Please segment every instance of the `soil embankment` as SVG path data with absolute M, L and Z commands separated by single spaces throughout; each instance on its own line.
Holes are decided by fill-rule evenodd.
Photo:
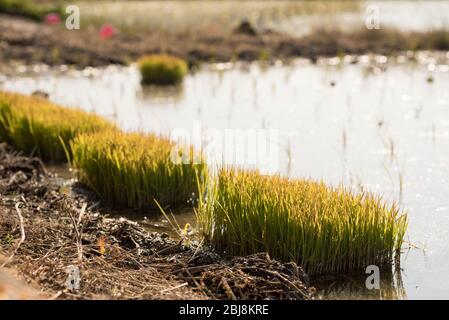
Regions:
M 137 224 L 123 219 L 109 218 L 94 208 L 97 200 L 88 192 L 72 191 L 70 196 L 61 192 L 42 162 L 38 159 L 21 155 L 2 144 L 0 148 L 0 252 L 4 257 L 2 264 L 7 260 L 6 267 L 15 271 L 36 289 L 21 289 L 22 285 L 3 286 L 3 296 L 17 296 L 13 289 L 22 290 L 28 294 L 40 291 L 43 298 L 71 299 L 248 299 L 313 299 L 313 289 L 306 286 L 308 280 L 302 269 L 293 263 L 282 264 L 261 253 L 246 257 L 225 257 L 187 240 L 177 241 L 170 239 L 166 234 L 150 233 Z M 66 284 L 74 269 L 79 271 L 79 287 Z M 3 274 L 6 268 L 0 268 Z
M 88 25 L 81 30 L 67 30 L 60 26 L 50 26 L 31 20 L 19 17 L 0 14 L 0 65 L 4 68 L 13 61 L 25 64 L 44 63 L 51 65 L 70 64 L 80 68 L 88 66 L 99 66 L 111 64 L 127 64 L 148 53 L 164 52 L 184 58 L 192 65 L 202 61 L 213 62 L 222 62 L 236 60 L 252 61 L 257 60 L 287 59 L 297 57 L 304 57 L 314 60 L 321 56 L 332 56 L 344 54 L 362 54 L 373 53 L 389 55 L 409 50 L 449 50 L 449 32 L 437 31 L 408 33 L 386 29 L 376 30 L 360 29 L 349 33 L 336 30 L 316 30 L 309 34 L 300 38 L 269 30 L 259 31 L 253 28 L 248 22 L 244 21 L 231 32 L 222 30 L 210 29 L 197 32 L 164 32 L 157 30 L 136 30 L 132 32 L 121 33 L 109 39 L 101 39 L 96 28 Z

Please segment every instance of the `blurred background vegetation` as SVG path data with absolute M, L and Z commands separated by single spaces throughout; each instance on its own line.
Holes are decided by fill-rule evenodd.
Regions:
M 301 0 L 284 1 L 268 0 L 179 0 L 175 1 L 153 0 L 78 0 L 74 1 L 60 0 L 0 0 L 0 12 L 24 16 L 37 20 L 42 20 L 45 15 L 51 12 L 55 12 L 64 15 L 65 5 L 72 4 L 79 6 L 81 14 L 82 24 L 87 25 L 100 25 L 106 22 L 112 23 L 123 31 L 131 31 L 139 29 L 152 28 L 168 31 L 190 30 L 214 27 L 226 30 L 232 28 L 242 20 L 247 20 L 256 27 L 269 29 L 280 22 L 290 17 L 320 14 L 330 14 L 340 12 L 358 10 L 361 0 L 343 1 Z

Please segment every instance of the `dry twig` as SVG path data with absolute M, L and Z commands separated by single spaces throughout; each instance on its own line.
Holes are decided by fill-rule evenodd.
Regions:
M 1 267 L 5 267 L 7 264 L 11 262 L 18 250 L 21 245 L 25 240 L 26 239 L 24 226 L 24 222 L 20 207 L 25 205 L 24 204 L 23 202 L 17 202 L 15 206 L 16 211 L 19 218 L 21 237 L 13 252 L 6 261 L 2 263 Z

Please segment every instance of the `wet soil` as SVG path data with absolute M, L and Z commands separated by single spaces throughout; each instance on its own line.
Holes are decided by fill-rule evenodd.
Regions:
M 23 289 L 22 285 L 3 286 L 3 295 L 10 296 L 21 292 L 40 292 L 41 297 L 53 299 L 313 299 L 314 289 L 307 287 L 308 276 L 295 263 L 281 263 L 272 259 L 264 253 L 243 257 L 227 257 L 189 239 L 173 240 L 166 234 L 147 231 L 137 223 L 126 220 L 109 217 L 94 209 L 95 204 L 89 191 L 68 194 L 59 192 L 59 187 L 52 183 L 52 175 L 39 159 L 23 156 L 1 143 L 0 148 L 0 256 L 2 256 L 0 275 L 13 270 L 32 287 Z M 75 280 L 73 270 L 79 270 L 80 280 L 78 288 Z
M 246 61 L 284 59 L 303 57 L 315 60 L 321 56 L 333 56 L 341 54 L 357 54 L 374 53 L 390 55 L 407 50 L 449 50 L 449 32 L 440 31 L 417 33 L 406 33 L 388 29 L 374 30 L 363 29 L 347 33 L 336 30 L 316 30 L 305 36 L 298 38 L 285 34 L 268 30 L 258 31 L 245 20 L 232 31 L 210 28 L 206 30 L 191 32 L 164 32 L 154 29 L 120 33 L 114 37 L 107 39 L 100 39 L 98 28 L 89 25 L 79 30 L 67 30 L 60 26 L 49 26 L 29 19 L 2 14 L 0 18 L 0 64 L 4 69 L 12 62 L 28 64 L 37 63 L 45 63 L 51 65 L 70 64 L 82 68 L 88 66 L 99 66 L 111 64 L 128 64 L 145 54 L 163 52 L 185 58 L 192 66 L 202 61 L 213 62 L 224 62 L 237 59 Z

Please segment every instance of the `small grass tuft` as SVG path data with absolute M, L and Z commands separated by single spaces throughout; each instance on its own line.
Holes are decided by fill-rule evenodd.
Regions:
M 115 128 L 115 126 L 98 116 L 80 110 L 68 108 L 54 104 L 43 98 L 24 95 L 0 91 L 0 139 L 16 148 L 25 152 L 31 154 L 41 157 L 45 161 L 67 161 L 67 155 L 72 154 L 68 144 L 75 136 L 81 133 L 98 131 L 111 128 Z
M 126 133 L 115 131 L 82 135 L 76 138 L 71 145 L 73 152 L 73 164 L 78 170 L 79 179 L 96 191 L 105 200 L 116 205 L 139 209 L 152 208 L 157 208 L 156 200 L 161 206 L 172 205 L 186 205 L 198 196 L 198 181 L 202 182 L 206 178 L 207 166 L 201 154 L 195 153 L 192 147 L 180 148 L 173 142 L 165 138 L 151 134 L 131 133 Z
M 179 58 L 167 55 L 158 54 L 156 55 L 148 55 L 138 60 L 138 64 L 141 74 L 143 84 L 168 85 L 172 85 L 181 82 L 184 77 L 187 73 L 188 69 L 187 63 L 183 60 Z
M 298 262 L 308 272 L 312 274 L 352 271 L 375 264 L 381 267 L 391 263 L 395 255 L 400 251 L 407 225 L 407 217 L 399 211 L 395 205 L 388 206 L 382 202 L 381 198 L 369 193 L 356 194 L 342 187 L 332 188 L 323 183 L 300 179 L 293 180 L 277 176 L 264 176 L 254 171 L 244 171 L 239 169 L 223 168 L 214 178 L 205 199 L 201 199 L 197 211 L 198 224 L 205 240 L 217 248 L 233 255 L 244 255 L 265 251 L 274 257 L 282 260 Z

